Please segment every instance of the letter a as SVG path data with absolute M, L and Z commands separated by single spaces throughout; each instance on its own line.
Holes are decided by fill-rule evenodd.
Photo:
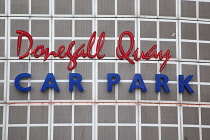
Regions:
M 48 73 L 46 77 L 42 87 L 41 90 L 42 91 L 46 91 L 46 88 L 54 88 L 55 91 L 60 91 L 59 87 L 58 86 L 55 78 L 53 74 L 52 73 Z M 53 84 L 49 84 L 50 80 L 52 83 Z
M 141 74 L 135 74 L 132 82 L 130 86 L 129 91 L 130 92 L 134 91 L 135 88 L 141 88 L 144 93 L 145 91 L 146 93 L 147 89 L 143 80 Z M 137 81 L 139 83 L 140 84 L 136 85 Z

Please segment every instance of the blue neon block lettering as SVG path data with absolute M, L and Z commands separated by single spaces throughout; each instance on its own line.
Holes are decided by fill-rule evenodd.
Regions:
M 194 93 L 193 89 L 190 87 L 189 83 L 190 81 L 193 77 L 193 75 L 188 75 L 186 79 L 184 81 L 184 75 L 179 75 L 179 90 L 180 94 L 182 92 L 184 92 L 184 88 L 186 88 L 189 93 Z
M 161 74 L 156 74 L 156 92 L 160 92 L 161 90 L 161 86 L 162 86 L 165 92 L 170 92 L 170 90 L 167 84 L 168 80 L 169 80 L 167 75 Z
M 16 77 L 14 83 L 15 87 L 20 91 L 24 92 L 31 91 L 31 86 L 26 88 L 22 87 L 20 84 L 20 80 L 24 77 L 26 77 L 31 78 L 31 74 L 27 73 L 22 73 L 17 76 Z
M 80 91 L 84 91 L 84 90 L 81 84 L 82 78 L 82 76 L 78 73 L 69 73 L 69 91 L 73 91 L 74 89 L 74 85 L 77 86 L 78 90 Z
M 135 74 L 132 82 L 130 86 L 129 91 L 130 92 L 134 91 L 135 88 L 141 88 L 144 93 L 145 91 L 146 93 L 147 89 L 143 80 L 141 74 Z M 138 82 L 140 84 L 135 84 Z
M 58 86 L 55 78 L 53 74 L 54 73 L 48 73 L 42 86 L 41 91 L 46 91 L 47 88 L 54 88 L 55 91 L 60 91 L 59 87 Z M 50 80 L 52 84 L 49 84 Z
M 112 90 L 112 85 L 117 84 L 120 82 L 121 78 L 119 74 L 113 73 L 108 73 L 107 76 L 107 81 L 108 79 L 107 85 L 107 89 L 110 93 Z M 115 78 L 115 80 L 112 79 Z

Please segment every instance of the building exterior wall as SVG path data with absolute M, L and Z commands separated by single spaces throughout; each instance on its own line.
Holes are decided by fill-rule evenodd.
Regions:
M 210 136 L 210 54 L 210 1 L 206 0 L 0 0 L 0 125 L 0 140 L 70 140 L 156 140 L 208 140 Z M 76 43 L 73 52 L 83 43 L 87 44 L 92 33 L 96 30 L 98 38 L 103 30 L 106 34 L 105 43 L 99 54 L 107 54 L 103 59 L 78 58 L 76 69 L 69 71 L 67 67 L 70 58 L 63 59 L 50 57 L 43 63 L 43 57 L 36 58 L 32 55 L 20 60 L 17 55 L 17 43 L 18 35 L 15 30 L 25 30 L 33 36 L 33 49 L 38 45 L 42 45 L 56 51 L 62 45 L 68 46 L 74 39 Z M 120 60 L 115 53 L 120 34 L 125 31 L 130 31 L 135 37 L 134 46 L 141 51 L 147 52 L 153 45 L 157 45 L 157 51 L 163 50 L 163 52 L 170 49 L 172 57 L 167 63 L 166 67 L 160 72 L 159 70 L 163 62 L 157 59 L 143 60 L 131 64 L 126 60 Z M 168 86 L 172 92 L 166 93 L 161 87 L 161 92 L 155 92 L 155 74 L 166 74 L 169 78 Z M 69 92 L 69 73 L 78 73 L 82 75 L 82 85 L 85 91 L 81 92 L 76 88 L 73 92 Z M 194 75 L 189 84 L 196 93 L 188 93 L 186 89 L 183 93 L 179 93 L 178 75 Z M 50 88 L 43 92 L 39 91 L 48 73 L 53 73 L 60 89 L 59 93 Z M 135 74 L 141 74 L 147 88 L 147 93 L 138 88 L 133 92 L 128 91 Z M 17 90 L 14 85 L 14 80 L 19 73 L 31 73 L 31 78 L 21 79 L 21 86 L 31 86 L 32 90 L 28 92 L 22 92 Z M 107 92 L 107 73 L 118 73 L 122 79 L 119 84 L 114 85 L 111 92 Z M 26 52 L 28 45 L 28 39 L 24 36 L 20 56 Z M 125 50 L 129 48 L 130 40 L 125 37 L 122 44 Z M 96 50 L 96 42 L 93 49 L 93 55 Z

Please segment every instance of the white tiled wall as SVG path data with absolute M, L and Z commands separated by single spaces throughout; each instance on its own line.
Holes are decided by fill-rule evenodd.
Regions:
M 0 139 L 5 140 L 74 140 L 178 140 L 208 140 L 210 136 L 210 123 L 209 119 L 210 111 L 210 79 L 209 75 L 210 71 L 210 0 L 204 0 L 0 0 L 0 124 Z M 51 57 L 43 63 L 43 57 L 37 58 L 30 56 L 23 59 L 18 59 L 17 52 L 17 35 L 16 30 L 23 30 L 29 32 L 34 38 L 34 48 L 38 45 L 42 45 L 56 51 L 60 45 L 68 46 L 71 41 L 76 40 L 74 51 L 82 44 L 87 43 L 93 31 L 97 31 L 97 37 L 105 30 L 106 38 L 101 54 L 105 53 L 106 57 L 102 59 L 79 58 L 77 68 L 71 71 L 67 70 L 68 58 L 60 59 Z M 158 50 L 171 50 L 172 57 L 162 72 L 158 70 L 163 62 L 153 59 L 148 61 L 142 60 L 133 65 L 124 60 L 119 60 L 115 53 L 119 35 L 124 31 L 131 31 L 135 38 L 135 48 L 146 51 L 156 44 Z M 195 93 L 190 95 L 188 92 L 178 93 L 177 76 L 181 74 L 194 76 L 190 84 Z M 68 73 L 80 73 L 83 77 L 82 85 L 85 91 L 81 92 L 76 89 L 73 93 L 68 90 Z M 155 92 L 155 74 L 166 74 L 169 78 L 170 93 L 166 93 L 162 90 L 159 94 Z M 50 89 L 44 92 L 39 91 L 47 73 L 53 73 L 57 81 L 61 91 L 57 92 Z M 127 92 L 135 73 L 141 73 L 148 90 L 145 93 L 138 89 L 133 92 Z M 14 85 L 14 78 L 21 73 L 31 73 L 31 79 L 25 79 L 20 83 L 24 86 L 31 85 L 33 90 L 25 93 L 18 91 Z M 107 92 L 107 73 L 118 73 L 121 77 L 121 83 L 115 86 L 113 92 Z M 27 50 L 28 40 L 24 37 L 21 55 Z M 124 48 L 128 48 L 130 41 L 126 38 L 123 42 Z

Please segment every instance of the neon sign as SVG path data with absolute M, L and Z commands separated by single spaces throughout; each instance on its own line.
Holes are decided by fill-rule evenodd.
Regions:
M 96 31 L 93 32 L 87 44 L 86 50 L 85 48 L 85 44 L 82 44 L 74 53 L 70 53 L 75 45 L 75 41 L 72 41 L 69 45 L 67 49 L 63 45 L 58 48 L 57 52 L 53 51 L 49 52 L 49 48 L 46 48 L 42 45 L 38 45 L 34 50 L 31 50 L 33 45 L 33 38 L 28 32 L 20 30 L 17 30 L 16 33 L 21 34 L 18 36 L 17 49 L 17 55 L 21 60 L 29 55 L 33 55 L 35 58 L 39 58 L 40 56 L 44 56 L 44 57 L 43 61 L 47 60 L 50 55 L 54 57 L 63 58 L 68 57 L 70 60 L 67 66 L 68 71 L 69 70 L 73 70 L 77 65 L 77 59 L 80 57 L 87 58 L 85 57 L 92 58 L 96 58 L 101 59 L 105 57 L 105 54 L 100 54 L 100 52 L 104 44 L 105 38 L 105 32 L 102 32 L 99 37 L 97 41 L 95 54 L 91 54 L 91 52 L 96 41 Z M 170 54 L 170 50 L 168 50 L 163 54 L 162 49 L 158 52 L 154 50 L 157 48 L 157 45 L 152 46 L 147 52 L 142 51 L 139 57 L 139 48 L 136 49 L 133 54 L 131 54 L 131 53 L 134 48 L 134 38 L 133 34 L 129 31 L 124 31 L 120 36 L 118 41 L 118 45 L 116 48 L 116 54 L 119 59 L 126 59 L 129 63 L 134 64 L 135 64 L 134 60 L 138 61 L 142 59 L 149 60 L 153 58 L 161 60 L 165 59 L 160 68 L 161 72 L 165 66 L 172 56 Z M 23 55 L 19 56 L 21 48 L 22 43 L 22 39 L 24 36 L 28 38 L 29 43 L 28 50 Z M 130 39 L 130 45 L 129 50 L 125 51 L 122 45 L 122 41 L 124 36 L 126 36 L 127 35 Z M 129 56 L 132 55 L 133 57 L 133 59 Z
M 33 45 L 33 37 L 27 32 L 20 30 L 15 31 L 19 34 L 17 44 L 17 54 L 21 60 L 29 55 L 33 55 L 36 59 L 43 55 L 45 61 L 51 56 L 55 57 L 62 58 L 68 57 L 70 60 L 67 66 L 67 70 L 73 70 L 77 65 L 77 59 L 80 57 L 87 58 L 85 57 L 92 58 L 96 58 L 101 59 L 105 57 L 105 54 L 99 54 L 104 44 L 105 40 L 105 32 L 101 33 L 96 44 L 96 36 L 96 31 L 93 32 L 87 44 L 87 47 L 84 43 L 77 49 L 76 49 L 74 53 L 71 52 L 76 42 L 72 41 L 69 45 L 67 49 L 63 45 L 58 48 L 57 52 L 53 51 L 49 52 L 49 48 L 45 48 L 43 45 L 39 45 L 33 50 L 31 50 Z M 163 55 L 163 51 L 161 49 L 159 52 L 155 51 L 157 45 L 152 46 L 147 52 L 142 51 L 140 55 L 138 47 L 132 54 L 134 47 L 134 38 L 133 34 L 129 31 L 124 31 L 119 37 L 118 41 L 118 45 L 116 48 L 116 55 L 119 59 L 123 59 L 127 60 L 130 64 L 135 64 L 135 61 L 138 61 L 142 59 L 149 60 L 153 58 L 161 60 L 165 59 L 160 68 L 161 72 L 165 66 L 172 56 L 170 54 L 170 50 L 167 50 Z M 84 91 L 83 87 L 81 83 L 82 79 L 82 75 L 78 73 L 69 73 L 69 91 L 74 91 L 74 87 L 77 87 L 79 91 Z M 167 84 L 169 80 L 167 75 L 161 74 L 156 74 L 155 84 L 156 86 L 155 91 L 160 92 L 162 87 L 165 92 L 171 92 Z M 128 91 L 132 92 L 136 89 L 140 89 L 144 92 L 148 91 L 147 90 L 146 86 L 142 78 L 141 74 L 135 74 L 131 83 L 130 87 Z M 190 93 L 194 93 L 193 89 L 190 87 L 189 83 L 193 76 L 194 75 L 188 75 L 184 80 L 184 75 L 178 75 L 179 93 L 184 92 L 184 88 Z M 56 91 L 60 91 L 57 83 L 53 73 L 48 73 L 42 86 L 41 91 L 45 92 L 47 88 L 52 88 Z M 115 73 L 107 73 L 107 91 L 112 91 L 112 86 L 118 84 L 120 81 L 120 75 Z M 14 83 L 16 88 L 21 91 L 25 92 L 26 91 L 31 91 L 31 87 L 22 87 L 20 84 L 20 80 L 24 77 L 31 78 L 31 74 L 27 73 L 20 73 L 15 79 Z M 29 43 L 28 50 L 23 55 L 19 56 L 20 52 L 22 43 L 22 38 L 27 36 Z M 125 36 L 129 36 L 130 44 L 129 48 L 126 52 L 122 45 L 122 41 Z M 97 47 L 94 54 L 91 53 L 95 42 Z

